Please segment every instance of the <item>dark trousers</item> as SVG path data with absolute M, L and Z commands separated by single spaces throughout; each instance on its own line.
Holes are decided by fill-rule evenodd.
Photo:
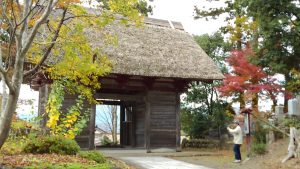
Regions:
M 235 155 L 235 159 L 237 160 L 241 160 L 240 146 L 242 145 L 239 144 L 234 144 L 233 149 Z

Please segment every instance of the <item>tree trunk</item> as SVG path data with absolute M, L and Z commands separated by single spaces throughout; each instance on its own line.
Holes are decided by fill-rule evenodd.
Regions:
M 272 110 L 270 111 L 275 112 L 275 108 L 277 104 L 277 102 L 276 98 L 274 99 L 273 100 Z
M 290 127 L 290 141 L 288 147 L 288 154 L 282 161 L 283 164 L 285 162 L 291 158 L 295 157 L 296 158 L 300 156 L 300 132 L 296 130 L 296 128 L 294 127 Z
M 8 82 L 11 84 L 7 84 L 9 91 L 8 100 L 7 98 L 6 105 L 3 105 L 5 108 L 3 112 L 1 113 L 0 122 L 0 148 L 2 147 L 7 138 L 9 133 L 10 127 L 12 121 L 13 113 L 15 113 L 17 103 L 19 96 L 21 85 L 23 81 L 24 58 L 24 55 L 20 55 L 19 51 L 18 53 L 17 51 L 13 72 L 14 70 L 11 82 Z
M 239 96 L 238 100 L 240 104 L 240 110 L 244 109 L 245 107 L 244 94 L 241 92 L 239 95 Z
M 238 19 L 235 20 L 236 29 L 235 27 L 237 34 L 236 32 L 237 44 L 237 49 L 240 50 L 242 49 L 242 35 L 243 37 L 242 32 L 242 27 L 241 23 L 238 22 Z M 237 18 L 241 18 L 241 13 L 240 9 L 237 9 Z
M 0 147 L 2 147 L 2 146 L 6 140 L 8 136 L 12 119 L 13 115 L 13 114 L 15 111 L 19 94 L 19 91 L 17 91 L 17 92 L 13 94 L 9 94 L 8 99 L 6 103 L 7 104 L 2 106 L 5 106 L 5 110 L 1 113 L 0 122 Z
M 117 143 L 117 108 L 116 106 L 112 106 L 112 110 L 111 108 L 112 114 L 112 118 L 113 116 L 112 120 L 113 124 L 112 122 L 113 133 L 112 138 L 113 138 L 113 142 L 116 143 Z
M 284 97 L 284 113 L 287 113 L 288 111 L 288 101 L 290 99 L 285 96 Z M 285 73 L 284 77 L 285 75 L 285 87 L 284 85 L 286 91 L 287 88 L 287 84 L 290 82 L 291 78 L 289 74 L 290 73 Z
M 4 80 L 2 80 L 2 92 L 3 90 L 2 94 L 2 98 L 1 103 L 2 101 L 1 106 L 1 112 L 4 112 L 5 110 L 5 106 L 7 102 L 8 97 L 6 89 L 6 84 Z M 2 79 L 4 79 L 3 75 L 1 78 Z M 2 63 L 1 61 L 0 63 Z
M 253 112 L 257 114 L 255 115 L 259 115 L 258 104 L 258 95 L 259 94 L 255 93 L 253 98 L 252 101 L 252 109 L 255 111 Z
M 3 92 L 2 93 L 1 108 L 1 112 L 4 112 L 6 103 L 7 102 L 7 98 L 8 96 L 6 90 L 6 84 L 4 80 L 4 76 L 2 75 L 1 74 L 2 84 L 2 88 Z M 2 50 L 0 47 L 0 64 L 1 68 L 3 68 L 2 64 L 3 66 L 2 54 Z

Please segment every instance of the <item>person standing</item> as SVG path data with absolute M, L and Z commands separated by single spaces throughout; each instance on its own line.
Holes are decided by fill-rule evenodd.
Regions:
M 235 125 L 234 124 L 233 128 L 227 127 L 227 130 L 232 134 L 234 138 L 233 137 L 233 142 L 234 144 L 233 149 L 235 157 L 235 161 L 233 162 L 238 163 L 240 163 L 242 159 L 241 157 L 240 148 L 243 142 L 243 133 L 241 127 L 239 125 L 239 121 L 234 121 Z

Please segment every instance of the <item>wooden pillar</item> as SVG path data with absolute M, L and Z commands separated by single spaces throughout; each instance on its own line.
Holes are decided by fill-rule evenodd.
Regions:
M 38 115 L 43 118 L 42 119 L 40 122 L 40 124 L 41 128 L 45 129 L 47 120 L 46 110 L 46 106 L 48 99 L 49 94 L 50 86 L 49 84 L 46 84 L 40 87 L 39 88 L 39 94 Z
M 44 108 L 45 104 L 44 101 L 45 95 L 44 86 L 40 87 L 39 88 L 39 92 L 38 107 L 38 116 L 41 117 L 43 116 L 41 115 L 43 115 L 45 111 L 45 106 Z M 42 127 L 42 129 L 45 125 L 44 124 L 44 118 L 42 118 L 42 120 L 40 122 L 40 127 Z
M 90 117 L 89 128 L 89 149 L 91 150 L 95 148 L 94 139 L 95 141 L 95 123 L 96 109 L 96 105 L 91 105 Z
M 176 107 L 175 112 L 176 110 L 175 114 L 176 112 L 176 151 L 179 152 L 181 151 L 181 147 L 180 145 L 181 139 L 181 135 L 180 130 L 181 132 L 180 116 L 180 94 L 178 91 L 176 94 Z
M 151 106 L 149 98 L 149 91 L 147 91 L 145 98 L 146 111 L 145 112 L 145 141 L 146 149 L 147 153 L 150 153 L 151 152 L 150 143 L 150 122 Z
M 131 119 L 131 146 L 134 147 L 135 147 L 135 134 L 136 136 L 135 131 L 135 111 L 133 110 L 135 110 L 132 106 Z
M 124 144 L 124 130 L 123 125 L 124 127 L 123 123 L 125 120 L 125 107 L 123 101 L 120 106 L 120 145 L 123 146 Z

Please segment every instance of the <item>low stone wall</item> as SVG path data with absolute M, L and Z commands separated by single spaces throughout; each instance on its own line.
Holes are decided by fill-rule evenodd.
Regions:
M 187 140 L 189 139 L 183 139 L 182 142 L 182 148 L 219 148 L 220 146 L 220 141 L 216 140 L 200 139 L 193 139 Z

